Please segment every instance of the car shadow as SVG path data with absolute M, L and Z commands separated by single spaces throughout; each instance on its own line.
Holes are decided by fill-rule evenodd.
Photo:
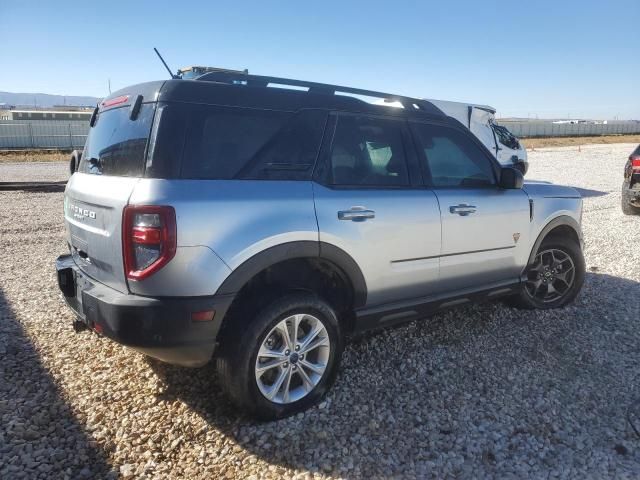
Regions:
M 193 371 L 148 360 L 164 386 L 162 399 L 184 401 L 218 431 L 233 438 L 244 450 L 270 463 L 327 474 L 346 475 L 353 473 L 366 478 L 397 475 L 398 464 L 411 476 L 444 476 L 444 465 L 453 476 L 469 473 L 497 475 L 513 472 L 520 456 L 526 457 L 531 472 L 548 472 L 552 467 L 566 470 L 589 461 L 593 452 L 607 456 L 609 467 L 640 463 L 636 437 L 625 416 L 626 409 L 637 404 L 640 392 L 631 378 L 640 360 L 639 304 L 640 282 L 608 275 L 587 272 L 584 289 L 573 304 L 562 309 L 542 311 L 516 310 L 499 301 L 445 312 L 421 321 L 357 338 L 346 347 L 337 383 L 322 403 L 301 414 L 274 422 L 259 423 L 236 412 L 219 388 L 213 364 Z M 548 445 L 544 457 L 535 453 L 539 445 Z
M 52 377 L 40 360 L 40 355 L 23 328 L 5 297 L 4 292 L 0 288 L 0 420 L 0 478 L 93 478 L 102 478 L 115 475 L 108 463 L 104 452 L 85 432 Z

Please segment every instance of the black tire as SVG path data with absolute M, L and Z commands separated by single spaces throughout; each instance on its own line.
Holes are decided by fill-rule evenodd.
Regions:
M 239 322 L 237 327 L 228 328 L 220 341 L 220 346 L 216 359 L 216 366 L 221 387 L 237 407 L 255 417 L 264 420 L 272 420 L 286 417 L 306 409 L 318 402 L 326 393 L 334 382 L 337 374 L 344 345 L 343 338 L 335 311 L 329 304 L 314 294 L 295 292 L 281 297 L 262 309 L 248 322 Z M 298 313 L 312 315 L 321 321 L 327 332 L 330 344 L 329 355 L 324 372 L 313 389 L 299 400 L 291 403 L 276 403 L 269 400 L 261 393 L 257 383 L 255 370 L 258 351 L 273 328 L 286 318 Z
M 527 173 L 528 169 L 528 166 L 525 162 L 521 161 L 520 161 L 515 164 L 514 163 L 514 168 L 518 169 L 522 174 L 523 176 Z
M 75 151 L 74 151 L 71 156 L 69 164 L 69 167 L 70 175 L 72 175 L 76 172 L 77 168 L 76 167 L 77 163 L 76 158 Z
M 621 199 L 621 205 L 623 214 L 628 215 L 640 215 L 640 208 L 632 205 L 631 204 L 632 195 L 629 194 L 629 183 L 626 179 L 622 184 Z
M 579 244 L 574 240 L 570 238 L 555 235 L 544 239 L 536 253 L 536 257 L 542 252 L 547 252 L 551 250 L 559 250 L 568 256 L 572 262 L 574 275 L 573 275 L 571 284 L 557 299 L 544 300 L 537 296 L 531 295 L 531 291 L 536 289 L 529 284 L 525 284 L 519 294 L 511 298 L 511 303 L 514 307 L 529 309 L 547 309 L 560 308 L 565 306 L 573 301 L 580 291 L 584 282 L 585 272 L 585 263 L 583 254 Z M 534 264 L 528 266 L 527 276 L 537 278 L 537 272 L 532 271 Z M 572 265 L 568 261 L 566 265 Z
M 71 154 L 70 162 L 69 167 L 71 176 L 72 175 L 78 171 L 80 161 L 82 153 L 82 152 L 83 151 L 73 150 Z

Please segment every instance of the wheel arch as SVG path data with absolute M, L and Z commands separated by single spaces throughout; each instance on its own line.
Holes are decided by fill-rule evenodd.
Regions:
M 582 247 L 582 233 L 579 223 L 573 218 L 567 215 L 561 215 L 548 222 L 537 237 L 529 256 L 527 265 L 531 264 L 534 260 L 537 252 L 543 241 L 548 237 L 555 234 L 562 235 L 570 235 Z
M 269 268 L 290 260 L 303 259 L 322 260 L 334 266 L 345 278 L 349 283 L 352 289 L 353 301 L 353 308 L 357 308 L 365 305 L 367 296 L 366 282 L 363 273 L 353 258 L 343 250 L 331 244 L 325 242 L 305 241 L 295 241 L 273 246 L 256 254 L 241 264 L 228 276 L 217 290 L 216 295 L 232 295 L 236 294 L 255 277 Z

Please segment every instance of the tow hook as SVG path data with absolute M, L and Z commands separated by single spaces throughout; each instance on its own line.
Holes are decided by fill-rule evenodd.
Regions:
M 79 333 L 87 329 L 87 325 L 83 322 L 79 320 L 75 320 L 73 323 L 74 332 Z

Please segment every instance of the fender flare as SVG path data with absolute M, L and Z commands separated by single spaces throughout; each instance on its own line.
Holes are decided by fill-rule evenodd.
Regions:
M 531 264 L 534 260 L 537 252 L 541 244 L 550 232 L 555 228 L 561 226 L 568 226 L 574 230 L 579 240 L 580 244 L 582 244 L 582 233 L 579 223 L 573 218 L 566 215 L 562 215 L 557 217 L 556 217 L 546 224 L 544 228 L 542 229 L 535 242 L 532 249 L 528 260 L 527 265 Z
M 336 266 L 350 282 L 353 287 L 353 295 L 354 309 L 365 305 L 367 296 L 366 282 L 361 270 L 353 258 L 343 250 L 333 245 L 324 242 L 306 241 L 295 241 L 273 246 L 254 255 L 232 271 L 217 290 L 216 295 L 235 295 L 253 277 L 267 268 L 283 261 L 299 258 L 313 258 L 326 260 Z

